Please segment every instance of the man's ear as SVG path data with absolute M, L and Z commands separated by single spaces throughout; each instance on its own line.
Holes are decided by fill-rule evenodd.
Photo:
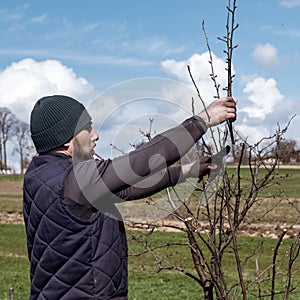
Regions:
M 61 146 L 61 150 L 68 152 L 70 154 L 72 154 L 73 145 L 72 140 L 72 139 L 68 141 Z
M 71 138 L 71 139 L 64 143 L 63 146 L 63 147 L 68 148 L 72 145 L 73 138 Z

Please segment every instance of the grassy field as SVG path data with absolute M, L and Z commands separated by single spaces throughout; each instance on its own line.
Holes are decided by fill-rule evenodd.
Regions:
M 135 231 L 127 231 L 129 247 L 129 299 L 145 299 L 149 300 L 160 299 L 201 299 L 201 288 L 191 279 L 175 271 L 165 271 L 158 273 L 152 257 L 148 254 L 139 256 L 134 255 L 142 250 L 141 245 L 136 241 L 140 237 L 144 237 L 145 232 Z M 20 224 L 0 224 L 0 300 L 9 300 L 8 292 L 10 287 L 14 288 L 14 300 L 21 300 L 28 299 L 29 291 L 29 265 L 27 257 L 26 243 L 24 225 Z M 262 250 L 259 255 L 248 260 L 244 272 L 245 278 L 249 280 L 255 276 L 258 264 L 260 272 L 271 263 L 271 254 L 276 244 L 276 239 L 252 237 L 240 237 L 238 242 L 241 250 L 241 259 L 245 258 L 262 242 Z M 0 176 L 0 212 L 20 214 L 22 209 L 22 176 Z M 279 193 L 283 190 L 291 198 L 300 198 L 300 169 L 283 169 L 279 170 L 281 178 L 276 179 L 277 183 L 266 189 L 260 197 L 266 197 L 271 194 Z M 169 247 L 165 254 L 166 266 L 174 264 L 183 266 L 194 273 L 189 247 Z M 182 243 L 186 241 L 186 237 L 183 233 L 161 232 L 155 232 L 148 240 L 149 245 L 157 245 L 161 242 L 173 242 Z M 224 256 L 224 272 L 230 284 L 236 281 L 233 254 L 229 251 Z M 267 221 L 276 224 L 290 217 L 288 205 L 283 203 L 278 206 L 278 214 L 275 210 Z M 279 272 L 284 273 L 286 266 L 286 251 L 293 240 L 286 239 L 280 247 L 280 259 Z M 299 286 L 300 280 L 300 271 L 294 273 L 293 286 Z M 291 294 L 289 299 L 296 300 L 300 299 L 300 287 Z M 280 276 L 277 289 L 284 287 L 286 277 Z M 263 210 L 268 209 L 269 201 L 262 203 L 258 209 Z M 247 183 L 247 170 L 242 170 L 243 181 Z M 294 270 L 300 270 L 300 257 L 296 262 Z M 283 297 L 278 295 L 274 299 L 282 299 Z M 250 295 L 248 299 L 257 299 Z M 269 277 L 269 271 L 264 276 Z
M 142 250 L 140 243 L 136 242 L 137 238 L 145 233 L 134 231 L 127 231 L 129 246 L 129 299 L 143 300 L 170 299 L 199 299 L 201 294 L 201 289 L 193 280 L 175 271 L 166 271 L 157 273 L 153 258 L 149 254 L 140 256 L 134 256 Z M 23 300 L 28 298 L 29 275 L 29 265 L 26 253 L 26 246 L 24 229 L 23 225 L 0 225 L 1 234 L 0 239 L 0 300 L 8 300 L 9 287 L 14 287 L 14 292 L 15 300 Z M 270 251 L 274 248 L 276 241 L 272 239 L 252 238 L 243 237 L 238 240 L 242 251 L 241 258 L 245 258 L 250 253 L 263 241 L 263 248 L 258 258 L 259 265 L 261 271 L 271 263 Z M 171 264 L 184 265 L 187 270 L 193 272 L 192 262 L 188 248 L 177 246 L 164 253 L 167 262 L 165 265 Z M 163 242 L 175 242 L 179 243 L 185 241 L 185 235 L 180 233 L 157 232 L 147 241 L 153 246 Z M 225 275 L 230 283 L 236 282 L 233 274 L 235 274 L 231 268 L 235 265 L 232 253 L 228 252 L 224 259 L 224 265 Z M 245 270 L 246 279 L 252 279 L 256 274 L 256 265 L 254 259 L 248 261 Z M 282 260 L 278 271 L 283 272 L 284 268 L 285 252 L 291 241 L 285 241 L 280 251 L 280 256 Z M 300 299 L 300 289 L 297 289 L 294 293 L 290 295 L 290 299 L 296 300 Z M 293 280 L 293 285 L 298 286 L 300 282 L 300 273 Z M 285 283 L 285 277 L 282 276 L 278 284 L 278 288 L 282 288 Z M 295 269 L 300 267 L 300 259 L 296 263 Z M 250 295 L 248 299 L 256 299 Z M 279 295 L 277 299 L 282 299 Z
M 300 198 L 300 184 L 299 186 L 300 179 L 300 169 L 294 169 L 286 167 L 281 167 L 274 173 L 274 179 L 271 184 L 270 184 L 265 188 L 263 188 L 259 194 L 259 197 L 269 197 L 274 195 L 279 197 L 285 194 L 289 198 Z M 242 186 L 246 187 L 249 186 L 250 180 L 250 174 L 248 168 L 242 168 L 241 171 L 241 175 L 242 181 L 241 179 Z M 265 170 L 261 170 L 259 178 L 263 177 L 266 173 Z M 229 173 L 233 173 L 236 168 L 229 167 L 228 170 Z

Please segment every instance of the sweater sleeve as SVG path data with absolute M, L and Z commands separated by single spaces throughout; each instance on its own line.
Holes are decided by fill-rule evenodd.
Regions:
M 72 194 L 73 201 L 83 204 L 82 201 L 88 205 L 100 199 L 116 198 L 117 197 L 128 200 L 142 198 L 156 193 L 169 186 L 175 185 L 180 179 L 180 172 L 178 167 L 168 168 L 188 152 L 207 130 L 206 126 L 201 118 L 195 116 L 186 120 L 181 124 L 156 136 L 152 140 L 136 150 L 117 158 L 110 160 L 95 161 L 91 160 L 75 163 L 72 171 L 65 180 L 65 194 Z M 74 197 L 74 189 L 83 193 L 84 197 Z M 166 170 L 163 174 L 160 170 Z
M 157 192 L 172 186 L 174 186 L 179 183 L 183 182 L 183 178 L 181 172 L 181 166 L 172 166 L 162 170 L 152 175 L 147 177 L 141 181 L 134 185 L 132 185 L 125 189 L 120 191 L 121 192 L 116 193 L 116 196 L 124 201 L 141 199 L 144 198 L 149 197 L 157 193 Z
M 111 193 L 116 193 L 127 187 L 136 183 L 142 180 L 146 177 L 173 164 L 186 154 L 204 134 L 206 132 L 207 128 L 202 119 L 195 117 L 191 117 L 179 125 L 154 137 L 152 140 L 136 150 L 133 151 L 128 154 L 114 159 L 110 161 L 106 161 L 102 167 L 99 164 L 99 170 L 101 178 Z

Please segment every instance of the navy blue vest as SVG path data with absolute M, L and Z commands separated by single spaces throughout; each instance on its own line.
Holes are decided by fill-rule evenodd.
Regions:
M 25 175 L 24 182 L 24 206 L 23 210 L 26 229 L 29 260 L 31 264 L 30 272 L 31 284 L 30 299 L 66 300 L 89 299 L 127 299 L 127 245 L 125 231 L 123 222 L 107 216 L 99 211 L 94 216 L 87 220 L 80 219 L 71 213 L 64 201 L 63 185 L 65 177 L 72 167 L 72 159 L 62 154 L 48 154 L 35 157 L 32 161 Z

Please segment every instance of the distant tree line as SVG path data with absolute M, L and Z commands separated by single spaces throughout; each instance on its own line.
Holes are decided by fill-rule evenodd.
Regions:
M 9 108 L 5 107 L 0 107 L 0 173 L 15 172 L 12 168 L 8 163 L 7 156 L 8 158 L 9 153 L 7 153 L 8 149 L 8 144 L 12 145 L 12 154 L 18 153 L 19 157 L 20 171 L 22 175 L 27 167 L 29 163 L 31 157 L 34 153 L 34 147 L 31 139 L 30 134 L 29 124 L 21 120 L 14 115 Z
M 286 164 L 300 163 L 300 149 L 297 148 L 297 143 L 295 140 L 282 138 L 278 140 L 276 144 L 272 144 L 266 143 L 264 148 L 262 147 L 261 151 L 254 156 L 250 157 L 251 150 L 247 144 L 243 145 L 240 141 L 242 140 L 237 134 L 235 137 L 236 141 L 231 150 L 232 160 L 235 164 L 239 161 L 242 150 L 245 152 L 242 159 L 242 164 L 247 164 L 250 158 L 251 161 L 255 162 L 258 158 L 266 163 L 270 163 L 275 160 L 278 160 L 279 163 Z M 258 143 L 263 144 L 265 138 Z
M 36 153 L 31 138 L 29 124 L 16 117 L 8 107 L 0 107 L 0 173 L 15 172 L 9 164 L 7 159 L 8 155 L 7 150 L 9 142 L 13 150 L 11 154 L 19 154 L 19 168 L 22 175 L 27 168 L 31 158 Z M 259 155 L 261 160 L 263 158 L 266 162 L 270 162 L 274 159 L 278 159 L 280 163 L 288 164 L 291 163 L 300 163 L 300 151 L 297 147 L 297 144 L 295 140 L 286 140 L 284 139 L 275 145 L 266 145 L 265 149 Z M 240 138 L 237 133 L 235 136 L 236 143 L 232 145 L 231 154 L 233 163 L 238 163 L 242 149 L 242 143 L 239 143 Z M 243 163 L 248 164 L 250 149 L 244 148 Z M 205 155 L 204 148 L 200 141 L 198 151 L 200 154 Z M 253 161 L 257 158 L 253 157 L 251 158 Z M 210 145 L 205 145 L 207 149 Z

